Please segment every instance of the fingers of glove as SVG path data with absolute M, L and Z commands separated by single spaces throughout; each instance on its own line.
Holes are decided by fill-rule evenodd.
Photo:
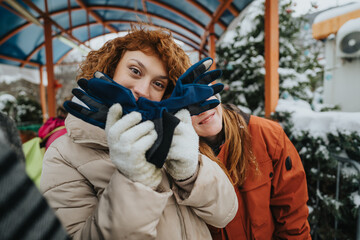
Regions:
M 81 80 L 80 78 L 77 82 L 81 89 L 82 89 L 86 92 L 88 92 L 88 80 L 87 80 L 83 78 Z
M 127 145 L 131 146 L 139 150 L 141 149 L 145 151 L 146 150 L 147 150 L 152 146 L 155 141 L 157 137 L 156 131 L 155 130 L 154 123 L 150 121 L 146 121 L 136 125 L 132 125 L 128 124 L 129 128 L 123 130 L 119 139 L 119 141 L 122 145 L 126 146 Z M 122 121 L 123 119 L 119 120 Z M 126 117 L 125 115 L 124 118 Z
M 109 133 L 109 129 L 122 117 L 122 108 L 120 104 L 114 104 L 109 110 L 107 117 L 106 126 L 106 128 L 105 129 L 107 134 Z
M 220 104 L 220 101 L 217 99 L 210 99 L 212 100 L 205 101 L 202 103 L 195 104 L 188 106 L 189 111 L 191 116 L 200 114 L 201 113 L 209 110 L 216 107 Z
M 109 77 L 109 76 L 104 73 L 97 71 L 94 73 L 94 77 L 97 78 L 99 78 L 109 82 L 114 82 L 114 80 Z
M 224 85 L 221 83 L 217 83 L 212 85 L 211 86 L 214 92 L 214 95 L 220 92 L 224 89 Z
M 222 71 L 219 69 L 214 69 L 216 70 L 208 71 L 198 76 L 197 77 L 194 81 L 194 83 L 200 84 L 204 84 L 207 85 L 214 81 L 222 76 Z
M 88 84 L 88 80 L 84 79 L 79 79 L 77 82 L 79 86 L 90 98 L 95 99 L 99 101 L 100 101 L 98 97 L 89 89 Z M 74 92 L 74 88 L 73 90 L 73 94 L 76 96 Z M 75 91 L 77 91 L 76 89 Z
M 173 96 L 172 96 L 168 99 L 162 101 L 162 105 L 165 107 L 173 106 L 177 106 L 178 108 L 179 109 L 189 105 L 192 104 L 200 102 L 210 97 L 214 94 L 213 89 L 211 86 L 198 84 L 188 84 L 184 86 L 183 90 L 179 95 Z
M 157 136 L 157 134 L 154 128 L 153 127 L 149 129 L 148 126 L 150 125 L 145 125 L 147 126 L 142 126 L 144 131 L 142 135 L 138 138 L 133 137 L 135 136 L 126 135 L 128 136 L 124 135 L 123 138 L 128 137 L 127 140 L 129 140 L 129 143 L 133 143 L 132 144 L 134 151 L 137 151 L 143 155 L 144 155 L 143 159 L 145 160 L 145 154 L 148 149 L 150 149 L 156 140 Z M 152 123 L 151 121 L 147 121 L 135 126 L 137 127 L 143 125 L 143 123 L 147 123 L 148 122 Z
M 117 115 L 113 114 L 115 115 L 112 120 L 109 121 L 114 121 L 116 122 L 111 122 L 109 126 L 109 130 L 107 133 L 109 141 L 110 140 L 112 140 L 117 141 L 122 134 L 128 130 L 132 128 L 141 122 L 142 118 L 140 113 L 138 112 L 132 112 L 120 118 L 122 113 L 121 113 L 116 116 Z M 109 112 L 108 116 L 108 120 L 109 120 L 110 112 Z M 107 120 L 107 124 L 108 126 L 108 122 Z M 117 121 L 115 120 L 118 119 Z
M 106 106 L 101 101 L 94 97 L 89 95 L 85 92 L 82 90 L 78 88 L 74 88 L 72 91 L 73 94 L 82 102 L 91 109 L 92 108 L 98 108 L 101 106 Z
M 204 58 L 190 67 L 184 74 L 180 76 L 179 80 L 184 84 L 186 84 L 193 83 L 196 78 L 200 75 L 205 72 L 209 69 L 213 62 L 214 61 L 210 58 Z
M 186 109 L 182 109 L 176 113 L 175 116 L 176 117 L 181 121 L 179 122 L 187 123 L 191 123 L 191 117 L 189 111 Z
M 105 128 L 106 116 L 107 112 L 101 112 L 90 110 L 76 103 L 70 101 L 66 101 L 64 104 L 65 109 L 71 114 L 91 124 L 99 127 L 104 129 Z

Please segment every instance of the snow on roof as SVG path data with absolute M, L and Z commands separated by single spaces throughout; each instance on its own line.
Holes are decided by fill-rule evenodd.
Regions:
M 342 39 L 343 36 L 347 34 L 354 31 L 360 31 L 360 18 L 355 18 L 357 19 L 352 19 L 343 24 L 340 28 L 337 33 L 337 37 L 340 39 Z
M 33 83 L 38 84 L 40 83 L 40 73 L 38 69 L 32 69 L 14 66 L 2 64 L 0 64 L 0 83 L 4 82 L 8 84 L 18 80 L 23 79 Z M 43 78 L 44 84 L 46 87 L 47 83 L 47 77 L 45 72 L 43 74 Z
M 338 8 L 333 8 L 327 11 L 325 11 L 316 16 L 314 20 L 313 24 L 327 20 L 332 18 L 346 14 L 346 13 L 354 11 L 360 9 L 360 3 L 356 3 L 352 4 L 349 4 L 344 6 L 336 7 Z

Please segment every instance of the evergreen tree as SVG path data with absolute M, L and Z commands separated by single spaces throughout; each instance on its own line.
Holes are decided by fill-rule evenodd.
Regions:
M 323 240 L 328 239 L 354 239 L 357 231 L 356 226 L 359 208 L 359 186 L 360 176 L 353 165 L 346 163 L 341 163 L 339 183 L 340 181 L 338 198 L 336 201 L 336 177 L 338 172 L 337 168 L 339 161 L 335 156 L 340 155 L 354 160 L 356 165 L 360 166 L 360 139 L 357 133 L 331 132 L 327 133 L 325 137 L 315 137 L 309 132 L 305 132 L 294 134 L 291 113 L 277 112 L 272 117 L 278 120 L 297 149 L 303 162 L 307 177 L 309 197 L 308 205 L 310 210 L 309 221 L 313 239 Z M 262 115 L 264 107 L 264 80 L 265 74 L 264 61 L 264 3 L 259 1 L 260 5 L 247 12 L 235 30 L 233 40 L 222 44 L 217 47 L 217 66 L 223 70 L 223 81 L 227 86 L 222 94 L 222 102 L 230 102 L 242 107 L 247 107 L 252 114 Z M 315 101 L 321 104 L 321 98 L 316 98 L 322 93 L 323 66 L 318 60 L 321 56 L 323 47 L 321 42 L 314 40 L 309 32 L 311 27 L 304 17 L 293 18 L 292 2 L 287 0 L 279 0 L 279 51 L 279 86 L 280 98 L 292 98 L 304 100 L 311 104 Z M 313 110 L 322 111 L 323 106 L 314 103 Z M 245 33 L 243 28 L 249 28 L 249 24 L 253 27 Z M 252 3 L 257 4 L 258 0 Z
M 7 101 L 3 103 L 4 107 L 0 110 L 5 113 L 15 121 L 18 125 L 35 124 L 41 124 L 42 122 L 42 116 L 41 105 L 36 101 L 30 98 L 25 95 L 19 95 L 16 99 L 16 101 Z
M 236 27 L 235 32 L 235 36 L 232 42 L 220 45 L 217 49 L 218 63 L 218 67 L 223 70 L 223 81 L 230 87 L 222 93 L 222 98 L 224 102 L 229 102 L 246 107 L 254 114 L 261 114 L 264 108 L 264 88 L 265 70 L 264 66 L 265 62 L 264 57 L 264 3 L 262 0 L 257 15 L 250 11 L 243 18 L 250 18 L 255 15 L 252 20 L 247 19 L 247 22 L 251 22 L 255 27 L 245 34 L 241 31 L 244 26 L 241 24 Z M 280 0 L 279 5 L 279 86 L 280 97 L 285 98 L 290 97 L 302 99 L 311 102 L 313 97 L 313 92 L 319 85 L 322 80 L 323 69 L 317 59 L 320 53 L 317 48 L 309 48 L 316 41 L 311 39 L 311 34 L 304 35 L 302 30 L 310 25 L 302 18 L 293 18 L 292 1 Z
M 287 112 L 276 112 L 274 116 L 283 127 L 286 133 L 298 151 L 303 163 L 307 178 L 309 201 L 308 199 L 309 213 L 309 221 L 311 229 L 311 234 L 313 239 L 324 240 L 337 238 L 338 239 L 355 239 L 357 229 L 356 225 L 359 212 L 360 188 L 359 189 L 360 175 L 354 164 L 360 169 L 360 137 L 358 133 L 349 131 L 335 132 L 330 130 L 322 136 L 314 136 L 311 132 L 305 131 L 298 132 L 293 129 L 294 125 L 292 121 L 297 119 L 291 118 L 291 113 Z M 336 187 L 339 182 L 338 197 L 336 195 Z M 339 156 L 346 160 L 339 160 Z

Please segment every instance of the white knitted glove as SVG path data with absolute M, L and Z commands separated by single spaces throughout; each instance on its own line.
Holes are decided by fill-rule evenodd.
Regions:
M 154 165 L 146 161 L 145 154 L 147 150 L 151 147 L 157 138 L 157 134 L 154 127 L 154 123 L 150 121 L 141 122 L 142 117 L 139 112 L 132 112 L 122 117 L 122 108 L 120 104 L 115 104 L 109 109 L 105 129 L 107 136 L 108 144 L 110 153 L 110 157 L 112 161 L 123 175 L 135 182 L 139 182 L 154 189 L 160 184 L 162 176 L 161 170 Z
M 184 180 L 190 177 L 195 173 L 198 163 L 199 138 L 193 127 L 189 111 L 185 109 L 183 109 L 178 112 L 174 115 L 181 121 L 175 129 L 173 137 L 169 152 L 166 159 L 165 164 L 167 172 L 176 180 Z

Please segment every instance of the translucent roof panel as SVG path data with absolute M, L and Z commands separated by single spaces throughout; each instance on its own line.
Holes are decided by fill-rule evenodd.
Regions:
M 164 27 L 172 31 L 175 38 L 183 42 L 189 47 L 208 55 L 209 48 L 208 43 L 211 29 L 215 29 L 213 33 L 216 39 L 220 38 L 232 21 L 250 4 L 253 0 L 202 0 L 184 1 L 162 0 L 59 0 L 13 0 L 9 1 L 0 1 L 0 63 L 34 68 L 46 65 L 44 22 L 51 22 L 52 36 L 53 58 L 53 64 L 60 63 L 64 57 L 73 49 L 73 45 L 80 45 L 94 38 L 105 34 L 122 32 L 130 29 L 130 23 L 141 21 L 157 27 Z M 60 41 L 59 35 L 68 40 L 69 41 Z

